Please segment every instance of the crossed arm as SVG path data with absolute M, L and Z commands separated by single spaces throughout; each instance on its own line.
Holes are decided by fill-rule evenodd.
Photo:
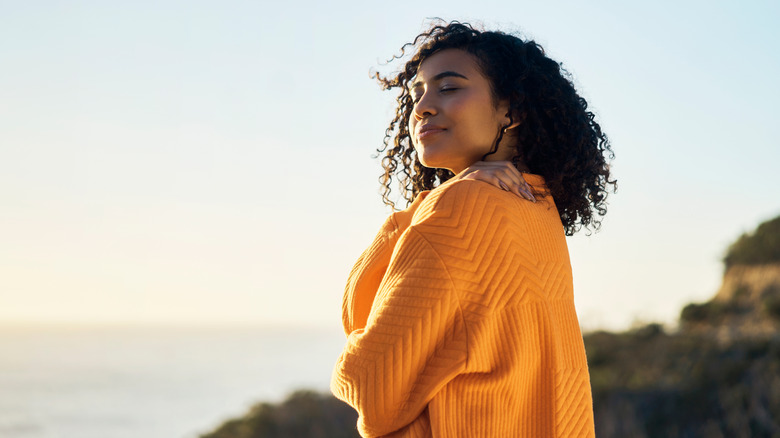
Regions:
M 363 437 L 380 437 L 406 427 L 420 417 L 428 403 L 441 388 L 465 368 L 467 357 L 466 330 L 458 300 L 448 273 L 441 259 L 424 237 L 412 226 L 399 241 L 399 250 L 394 256 L 380 287 L 366 326 L 349 334 L 346 346 L 337 363 L 330 388 L 335 395 L 355 408 L 360 415 L 358 427 Z

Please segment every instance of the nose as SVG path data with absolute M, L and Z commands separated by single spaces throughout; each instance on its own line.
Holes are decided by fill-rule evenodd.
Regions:
M 435 115 L 437 111 L 436 105 L 430 93 L 425 92 L 420 98 L 414 106 L 412 112 L 413 115 L 418 121 L 431 116 Z

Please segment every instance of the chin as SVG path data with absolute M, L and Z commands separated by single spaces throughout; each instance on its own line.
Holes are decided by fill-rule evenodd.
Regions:
M 437 166 L 432 162 L 429 160 L 422 157 L 419 157 L 419 160 L 422 165 L 423 166 L 427 168 L 436 168 L 439 166 Z
M 434 169 L 445 169 L 450 170 L 450 167 L 444 163 L 439 161 L 433 160 L 420 159 L 420 162 L 424 167 Z
M 430 150 L 422 152 L 418 150 L 418 159 L 423 166 L 427 168 L 438 168 L 449 169 L 447 157 L 443 157 L 434 153 Z

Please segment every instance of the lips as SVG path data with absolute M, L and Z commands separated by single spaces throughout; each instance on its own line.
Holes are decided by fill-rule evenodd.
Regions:
M 445 131 L 446 129 L 440 126 L 427 124 L 420 127 L 417 131 L 417 135 L 418 139 L 426 138 L 426 137 Z

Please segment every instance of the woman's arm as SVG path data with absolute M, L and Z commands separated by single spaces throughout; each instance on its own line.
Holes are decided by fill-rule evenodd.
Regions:
M 446 267 L 439 256 L 423 235 L 412 226 L 400 239 L 379 289 L 365 328 L 351 332 L 334 371 L 331 388 L 335 395 L 355 408 L 360 415 L 358 427 L 364 437 L 373 437 L 387 435 L 412 423 L 422 414 L 428 403 L 441 388 L 465 368 L 467 356 L 466 330 L 458 299 Z

